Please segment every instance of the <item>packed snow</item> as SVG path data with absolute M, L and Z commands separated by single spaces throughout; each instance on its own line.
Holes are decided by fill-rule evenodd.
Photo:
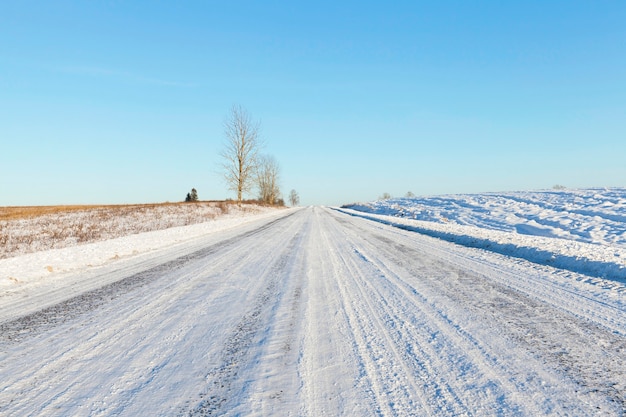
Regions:
M 517 229 L 498 230 L 477 226 L 394 217 L 391 205 L 413 207 L 406 200 L 396 200 L 354 207 L 362 210 L 317 207 L 271 210 L 210 219 L 206 222 L 14 256 L 0 261 L 0 416 L 204 416 L 215 415 L 238 416 L 372 416 L 457 415 L 469 416 L 618 415 L 626 414 L 626 293 L 621 266 L 598 258 L 602 266 L 586 276 L 584 261 L 558 266 L 554 260 L 539 262 L 538 249 L 548 250 L 556 259 L 567 260 L 562 245 L 569 243 L 587 260 L 595 248 L 609 248 L 622 260 L 623 236 L 604 227 L 601 215 L 591 223 L 606 231 L 602 242 L 520 234 Z M 484 250 L 507 235 L 507 250 Z M 623 214 L 623 201 L 614 201 L 615 215 Z M 456 215 L 473 219 L 469 209 Z M 588 190 L 567 193 L 587 196 Z
M 429 197 L 397 198 L 345 206 L 347 212 L 468 246 L 481 248 L 576 272 L 626 283 L 626 188 L 599 189 L 592 189 L 448 195 Z

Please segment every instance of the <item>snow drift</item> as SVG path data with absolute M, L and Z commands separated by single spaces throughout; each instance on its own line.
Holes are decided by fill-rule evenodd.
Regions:
M 343 211 L 398 227 L 443 239 L 466 246 L 480 248 L 583 274 L 622 282 L 626 282 L 626 189 L 622 188 L 472 194 L 468 194 L 413 198 L 398 198 L 344 206 Z

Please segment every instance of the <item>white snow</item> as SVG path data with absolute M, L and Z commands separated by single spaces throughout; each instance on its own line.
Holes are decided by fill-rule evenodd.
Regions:
M 14 256 L 0 260 L 0 415 L 13 416 L 202 416 L 213 415 L 280 416 L 547 415 L 623 415 L 626 410 L 626 295 L 623 221 L 625 190 L 595 190 L 513 193 L 389 200 L 340 209 L 314 207 L 223 217 L 201 223 Z
M 350 205 L 343 211 L 468 246 L 480 248 L 575 272 L 626 283 L 626 189 L 594 189 L 454 195 L 416 198 L 400 198 Z

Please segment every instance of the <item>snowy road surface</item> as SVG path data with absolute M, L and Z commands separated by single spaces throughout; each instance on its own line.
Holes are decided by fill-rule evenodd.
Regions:
M 626 408 L 626 316 L 623 293 L 576 279 L 571 273 L 453 244 L 323 208 L 307 208 L 265 221 L 259 228 L 241 228 L 187 252 L 171 254 L 159 263 L 142 258 L 124 268 L 92 279 L 103 284 L 50 306 L 37 299 L 0 304 L 0 416 L 195 416 L 216 415 L 345 416 L 482 415 L 624 415 Z M 20 302 L 29 306 L 29 315 L 16 318 L 15 311 Z

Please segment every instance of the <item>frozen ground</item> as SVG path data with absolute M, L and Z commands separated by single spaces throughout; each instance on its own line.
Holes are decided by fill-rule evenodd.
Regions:
M 34 253 L 0 261 L 0 406 L 2 416 L 166 416 L 249 415 L 356 416 L 472 415 L 525 416 L 550 415 L 623 415 L 626 411 L 626 293 L 619 277 L 604 278 L 457 244 L 387 224 L 323 207 L 276 211 L 246 218 L 241 224 L 201 231 L 203 225 L 184 226 L 199 232 L 193 237 L 111 259 L 91 267 L 82 263 L 113 242 L 99 242 L 83 257 L 84 245 L 62 249 L 58 264 L 79 255 L 84 259 L 65 271 L 54 268 L 43 276 L 19 279 L 20 263 L 26 271 Z M 130 249 L 162 240 L 158 232 L 149 232 L 120 245 Z M 2 277 L 10 260 L 17 281 Z

